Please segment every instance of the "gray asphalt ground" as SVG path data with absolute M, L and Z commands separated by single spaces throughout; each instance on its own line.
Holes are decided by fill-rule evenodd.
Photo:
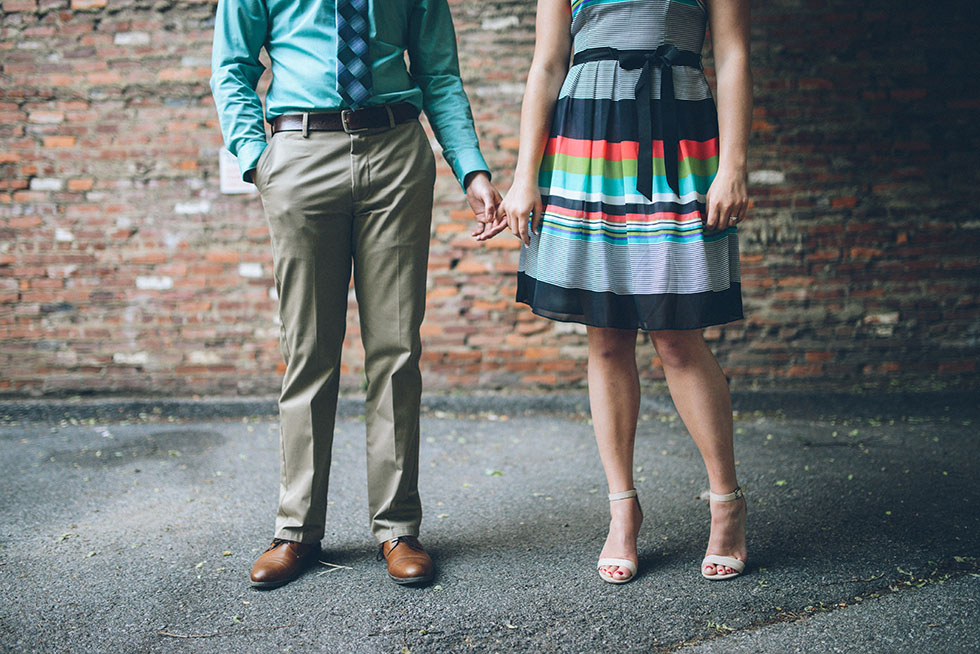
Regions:
M 980 395 L 965 392 L 921 395 L 736 395 L 739 472 L 749 500 L 749 568 L 742 578 L 725 582 L 703 581 L 698 570 L 709 527 L 704 466 L 667 399 L 652 393 L 645 401 L 637 439 L 636 480 L 646 518 L 640 538 L 641 570 L 636 581 L 619 587 L 600 582 L 594 567 L 609 522 L 604 483 L 583 395 L 427 396 L 422 426 L 421 491 L 426 510 L 421 539 L 438 563 L 436 580 L 419 589 L 389 583 L 367 527 L 363 421 L 358 398 L 344 398 L 336 432 L 323 562 L 289 585 L 272 591 L 254 591 L 246 581 L 251 564 L 270 540 L 278 483 L 278 428 L 271 400 L 0 402 L 0 650 L 14 652 L 699 652 L 980 652 L 980 524 L 977 443 Z

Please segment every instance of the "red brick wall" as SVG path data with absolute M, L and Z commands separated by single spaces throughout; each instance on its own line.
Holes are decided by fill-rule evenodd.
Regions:
M 213 0 L 3 0 L 0 46 L 0 394 L 95 392 L 266 393 L 278 388 L 280 363 L 267 231 L 257 196 L 223 195 L 218 188 L 219 132 L 208 86 Z M 977 204 L 980 93 L 974 84 L 975 22 L 968 19 L 970 4 L 945 3 L 941 13 L 922 2 L 754 2 L 753 47 L 757 104 L 752 155 L 754 213 L 741 231 L 746 321 L 706 332 L 734 386 L 938 386 L 976 382 L 980 339 L 980 211 Z M 440 164 L 432 242 L 424 363 L 428 388 L 564 387 L 584 384 L 584 340 L 581 329 L 538 319 L 512 302 L 518 243 L 506 234 L 479 248 L 467 237 L 472 221 L 445 164 Z M 465 77 L 487 158 L 506 187 L 516 158 L 519 102 L 533 44 L 533 1 L 453 1 Z M 355 304 L 351 302 L 344 386 L 356 389 L 362 381 Z M 659 377 L 650 345 L 639 348 L 644 377 Z

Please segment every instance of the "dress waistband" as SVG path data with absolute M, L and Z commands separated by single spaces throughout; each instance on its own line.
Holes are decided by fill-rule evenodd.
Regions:
M 595 61 L 614 60 L 625 70 L 641 70 L 634 92 L 635 93 L 639 147 L 637 165 L 637 189 L 647 200 L 652 200 L 653 157 L 651 119 L 651 71 L 654 66 L 661 70 L 661 82 L 659 110 L 664 150 L 664 160 L 667 183 L 679 197 L 679 183 L 678 162 L 679 140 L 672 70 L 672 66 L 683 66 L 701 69 L 701 57 L 699 53 L 679 49 L 671 44 L 664 44 L 654 50 L 620 50 L 608 47 L 588 49 L 575 53 L 573 60 L 574 65 Z

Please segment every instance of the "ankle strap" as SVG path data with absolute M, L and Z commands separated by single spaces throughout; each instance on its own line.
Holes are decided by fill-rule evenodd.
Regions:
M 634 489 L 629 490 L 617 493 L 609 493 L 608 496 L 609 501 L 613 501 L 626 499 L 636 497 L 638 492 Z
M 743 487 L 739 486 L 735 490 L 728 494 L 716 494 L 709 491 L 709 496 L 712 501 L 723 502 L 733 501 L 744 497 Z

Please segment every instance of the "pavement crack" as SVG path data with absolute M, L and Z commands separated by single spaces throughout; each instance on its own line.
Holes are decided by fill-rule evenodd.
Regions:
M 852 600 L 827 603 L 821 601 L 798 610 L 783 610 L 769 618 L 754 621 L 742 627 L 734 628 L 724 625 L 716 625 L 709 621 L 708 626 L 714 629 L 714 633 L 698 636 L 679 642 L 651 649 L 656 654 L 668 654 L 699 643 L 711 641 L 741 633 L 746 633 L 777 624 L 789 622 L 800 622 L 820 613 L 835 612 L 860 603 L 911 590 L 919 589 L 929 585 L 945 583 L 966 576 L 978 576 L 980 566 L 976 557 L 957 557 L 931 566 L 927 572 L 918 574 L 897 568 L 898 573 L 908 577 L 889 582 L 885 585 L 854 596 Z M 883 578 L 883 574 L 867 579 L 856 579 L 824 583 L 823 586 L 845 583 L 868 583 Z
M 217 637 L 232 636 L 246 632 L 259 631 L 272 631 L 287 628 L 294 625 L 290 623 L 291 624 L 267 626 L 247 627 L 236 629 L 233 631 L 208 633 L 206 634 L 183 634 L 165 631 L 157 631 L 157 636 L 182 639 L 197 639 Z
M 825 582 L 821 585 L 835 585 L 847 583 L 869 583 L 875 581 L 884 577 L 885 573 L 883 571 L 882 573 L 872 577 L 864 579 L 858 578 L 827 582 Z

